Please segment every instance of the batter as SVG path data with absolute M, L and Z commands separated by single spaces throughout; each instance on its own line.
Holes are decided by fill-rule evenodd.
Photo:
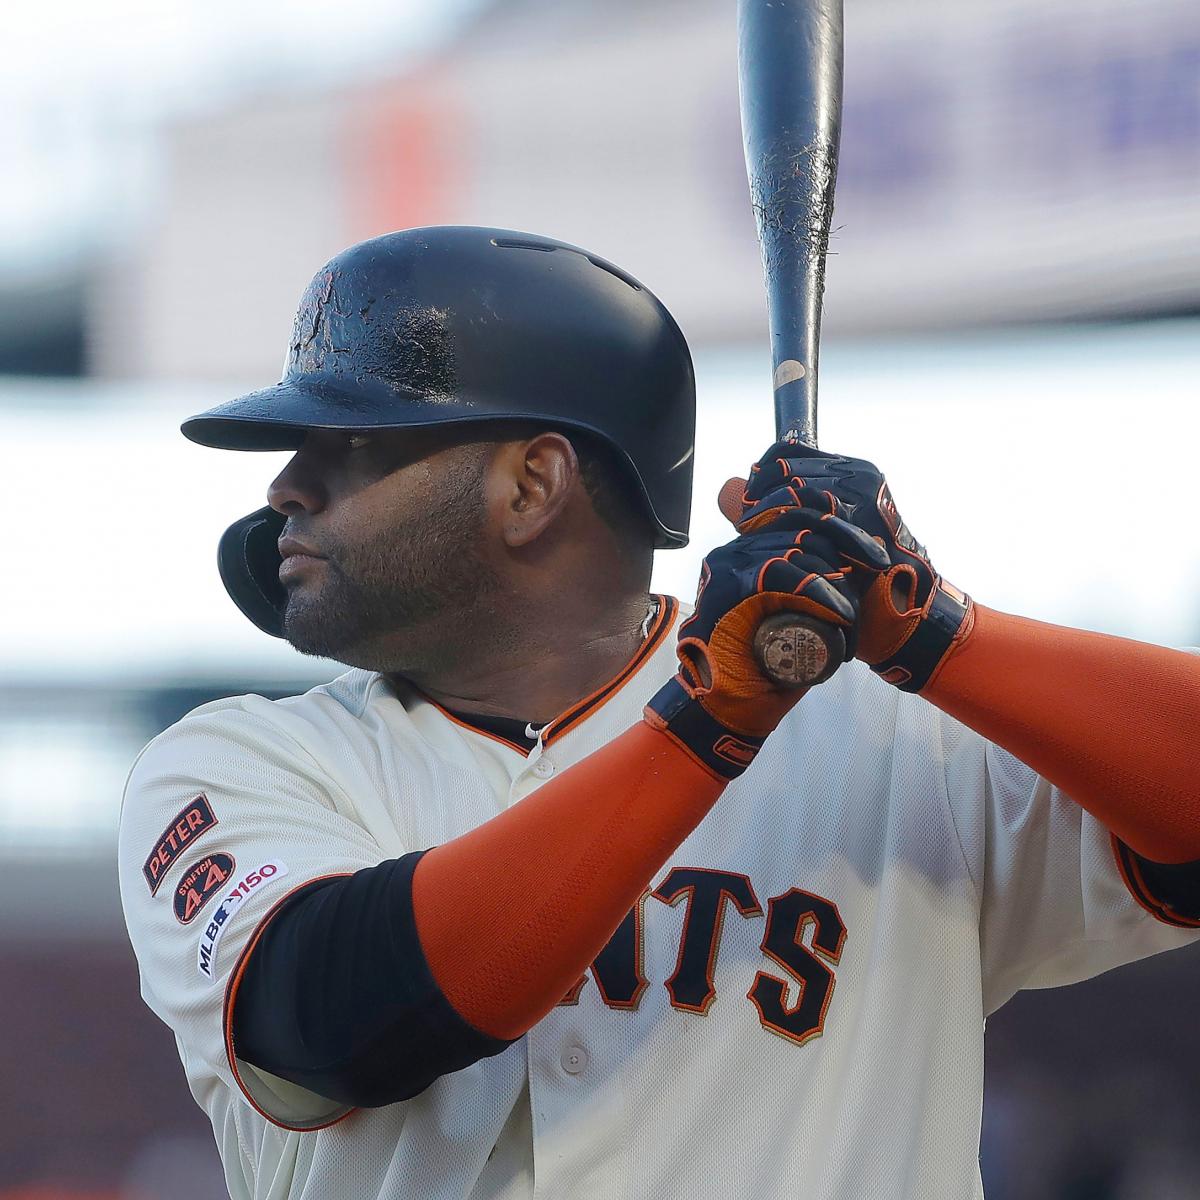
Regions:
M 503 230 L 430 227 L 352 246 L 317 275 L 300 305 L 283 382 L 190 419 L 183 432 L 203 445 L 296 452 L 268 491 L 269 506 L 233 525 L 220 544 L 221 574 L 234 601 L 263 631 L 349 666 L 336 681 L 280 702 L 249 695 L 205 704 L 153 740 L 132 768 L 120 833 L 121 894 L 147 1003 L 174 1032 L 192 1094 L 210 1118 L 234 1200 L 799 1197 L 809 1200 L 958 1200 L 978 1196 L 984 1020 L 1021 988 L 1062 985 L 1191 940 L 1200 926 L 1200 662 L 1188 654 L 994 613 L 945 581 L 907 529 L 873 463 L 779 443 L 721 498 L 737 536 L 708 555 L 695 607 L 648 592 L 652 553 L 687 541 L 694 414 L 693 371 L 683 335 L 655 296 L 619 268 L 564 243 Z M 751 646 L 758 624 L 776 611 L 801 612 L 843 629 L 849 659 L 820 687 L 782 691 L 762 676 Z

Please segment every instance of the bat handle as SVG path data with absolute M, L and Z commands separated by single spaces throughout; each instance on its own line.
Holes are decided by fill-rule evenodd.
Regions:
M 776 613 L 762 621 L 755 633 L 753 645 L 758 664 L 766 676 L 779 687 L 790 688 L 810 687 L 823 682 L 832 676 L 845 659 L 846 643 L 842 630 L 834 625 L 799 613 Z

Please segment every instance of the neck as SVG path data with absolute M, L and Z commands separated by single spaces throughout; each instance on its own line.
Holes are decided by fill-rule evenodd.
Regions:
M 439 705 L 455 711 L 521 719 L 537 725 L 547 724 L 577 701 L 604 685 L 626 665 L 643 640 L 643 628 L 652 599 L 641 591 L 599 606 L 572 605 L 544 614 L 531 605 L 521 629 L 494 640 L 477 630 L 471 642 L 481 648 L 478 657 L 429 672 L 409 672 L 404 675 Z

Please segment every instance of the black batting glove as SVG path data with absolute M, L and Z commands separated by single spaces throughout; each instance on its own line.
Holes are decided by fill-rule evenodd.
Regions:
M 762 621 L 778 613 L 801 613 L 842 629 L 848 643 L 847 659 L 853 653 L 859 595 L 849 584 L 850 571 L 837 563 L 843 555 L 883 556 L 868 535 L 842 519 L 810 508 L 793 508 L 777 514 L 770 523 L 711 552 L 704 561 L 694 614 L 680 627 L 678 647 L 679 673 L 650 700 L 644 716 L 652 725 L 667 732 L 710 771 L 721 778 L 733 779 L 748 766 L 769 734 L 804 693 L 805 688 L 781 688 L 762 673 L 754 648 L 754 637 Z
M 826 513 L 855 525 L 870 536 L 886 555 L 886 564 L 852 552 L 841 557 L 862 597 L 855 654 L 886 680 L 905 690 L 919 692 L 971 628 L 971 600 L 941 577 L 899 515 L 884 476 L 873 463 L 779 441 L 754 466 L 733 512 L 732 480 L 723 493 L 723 507 L 741 532 L 768 526 L 790 510 L 823 506 Z

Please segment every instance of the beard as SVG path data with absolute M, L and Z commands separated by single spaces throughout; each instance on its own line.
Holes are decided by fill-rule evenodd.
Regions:
M 502 588 L 497 572 L 482 556 L 484 517 L 482 479 L 469 473 L 458 491 L 443 495 L 437 507 L 426 506 L 352 544 L 323 538 L 321 577 L 289 588 L 283 624 L 284 638 L 300 653 L 333 659 L 351 666 L 384 672 L 424 674 L 444 668 L 470 653 L 470 639 L 463 636 L 464 629 L 495 628 Z

